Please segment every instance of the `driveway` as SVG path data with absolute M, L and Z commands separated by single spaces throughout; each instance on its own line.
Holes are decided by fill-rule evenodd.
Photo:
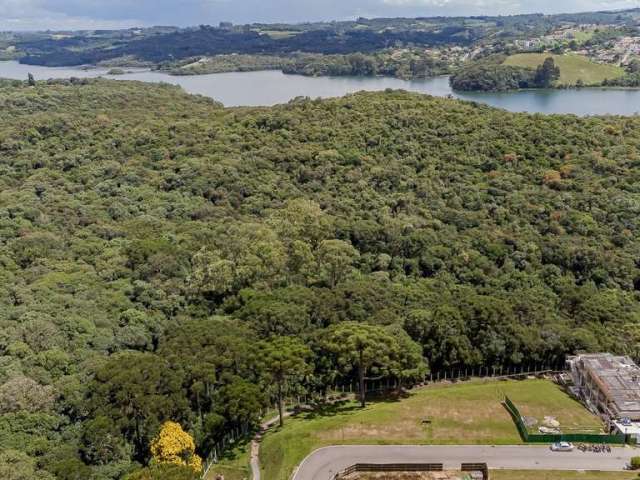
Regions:
M 375 446 L 335 446 L 322 448 L 310 454 L 300 465 L 292 480 L 331 480 L 336 473 L 356 463 L 444 463 L 445 469 L 458 469 L 463 462 L 486 462 L 490 469 L 543 470 L 588 470 L 621 471 L 633 456 L 640 454 L 639 450 L 631 448 L 612 448 L 612 453 L 564 452 L 551 452 L 548 446 Z

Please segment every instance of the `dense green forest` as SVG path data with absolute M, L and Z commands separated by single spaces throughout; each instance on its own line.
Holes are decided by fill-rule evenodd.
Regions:
M 286 66 L 293 63 L 293 58 L 263 55 L 235 55 L 219 55 L 212 57 L 195 57 L 173 62 L 164 62 L 155 67 L 159 70 L 167 71 L 173 75 L 192 75 L 209 74 L 229 72 L 241 72 L 267 70 L 281 70 Z
M 370 54 L 354 53 L 346 55 L 299 55 L 292 61 L 284 65 L 282 69 L 284 73 L 311 76 L 373 76 L 377 75 L 394 77 L 406 79 L 425 78 L 450 73 L 454 67 L 454 61 L 434 57 L 418 49 L 399 52 L 381 51 Z
M 99 80 L 71 84 L 3 82 L 0 92 L 0 477 L 26 479 L 190 478 L 189 467 L 155 465 L 132 473 L 148 464 L 162 423 L 171 419 L 191 435 L 201 457 L 229 429 L 258 422 L 260 411 L 290 392 L 322 394 L 329 385 L 362 381 L 369 375 L 413 384 L 429 370 L 561 363 L 565 354 L 581 350 L 626 352 L 637 358 L 640 335 L 640 154 L 640 117 L 587 118 L 514 114 L 475 104 L 402 92 L 362 93 L 324 101 L 301 98 L 278 107 L 225 109 L 211 99 L 187 95 L 175 87 Z
M 516 66 L 504 65 L 493 60 L 484 60 L 476 62 L 472 62 L 464 66 L 454 73 L 450 78 L 451 87 L 455 90 L 460 91 L 504 91 L 528 88 L 534 88 L 534 71 L 529 68 Z
M 378 75 L 409 79 L 414 78 L 423 78 L 450 73 L 456 62 L 436 57 L 418 49 L 407 49 L 402 51 L 384 50 L 369 54 L 355 53 L 336 55 L 312 54 L 295 54 L 287 56 L 247 55 L 219 55 L 211 57 L 195 57 L 177 61 L 164 62 L 157 65 L 157 69 L 169 72 L 173 75 L 192 75 L 228 72 L 268 70 L 280 70 L 288 74 L 298 74 L 308 76 L 373 76 Z
M 450 78 L 450 84 L 454 90 L 463 91 L 504 91 L 531 88 L 551 88 L 560 77 L 560 69 L 555 64 L 553 58 L 549 57 L 540 65 L 536 68 L 523 67 L 503 64 L 505 55 L 493 55 L 479 61 L 466 64 L 456 71 Z

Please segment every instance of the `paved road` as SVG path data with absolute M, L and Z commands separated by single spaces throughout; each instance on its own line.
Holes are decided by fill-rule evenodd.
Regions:
M 292 480 L 330 480 L 339 471 L 356 463 L 444 463 L 445 468 L 458 469 L 463 462 L 486 462 L 491 469 L 560 470 L 591 470 L 618 471 L 622 470 L 631 457 L 639 454 L 638 450 L 630 448 L 613 448 L 610 454 L 601 453 L 565 452 L 551 452 L 547 446 L 370 446 L 333 446 L 316 450 L 302 462 Z

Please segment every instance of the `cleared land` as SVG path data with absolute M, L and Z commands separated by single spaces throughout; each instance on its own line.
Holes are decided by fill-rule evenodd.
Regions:
M 548 415 L 556 417 L 562 426 L 573 429 L 582 428 L 592 430 L 601 428 L 600 421 L 562 391 L 557 385 L 545 380 L 528 380 L 524 381 L 478 381 L 443 386 L 437 385 L 412 392 L 407 398 L 397 401 L 380 401 L 370 404 L 363 410 L 351 402 L 327 407 L 324 411 L 305 414 L 289 419 L 284 428 L 267 434 L 261 446 L 261 465 L 266 480 L 286 479 L 295 466 L 310 452 L 322 446 L 346 444 L 376 444 L 391 445 L 424 444 L 520 444 L 521 440 L 510 416 L 501 404 L 504 394 L 508 395 L 521 409 L 524 415 L 540 418 Z
M 438 472 L 436 473 L 370 473 L 356 474 L 349 476 L 348 480 L 459 480 L 468 479 L 468 476 L 460 472 Z
M 575 472 L 547 471 L 519 471 L 493 470 L 491 473 L 492 480 L 636 480 L 640 478 L 636 472 L 601 472 L 597 471 Z
M 624 75 L 624 69 L 613 65 L 598 64 L 583 56 L 574 54 L 560 55 L 541 53 L 526 53 L 522 54 L 510 55 L 503 64 L 508 65 L 535 68 L 543 63 L 546 58 L 552 57 L 559 68 L 561 75 L 559 80 L 559 84 L 566 85 L 575 85 L 578 80 L 582 80 L 585 85 L 601 84 L 605 79 L 612 79 L 620 77 Z
M 631 472 L 572 472 L 550 471 L 521 471 L 493 470 L 490 477 L 494 480 L 636 480 L 639 478 L 637 473 Z M 350 480 L 419 480 L 430 479 L 428 475 L 413 474 L 361 474 L 350 478 Z

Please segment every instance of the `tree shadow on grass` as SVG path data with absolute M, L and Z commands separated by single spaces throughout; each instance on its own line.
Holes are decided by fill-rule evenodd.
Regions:
M 358 400 L 351 398 L 344 398 L 342 399 L 329 401 L 316 404 L 311 410 L 300 411 L 293 414 L 292 417 L 307 420 L 326 417 L 334 417 L 340 415 L 355 413 L 362 410 Z M 389 392 L 371 393 L 367 394 L 367 406 L 383 403 L 395 403 L 408 398 L 415 394 L 411 392 L 405 391 L 395 392 Z
M 219 457 L 219 461 L 232 461 L 236 460 L 243 454 L 250 449 L 251 437 L 245 437 L 237 440 L 233 445 L 233 447 L 227 448 L 223 450 Z
M 404 389 L 399 391 L 397 390 L 382 392 L 374 392 L 367 394 L 367 401 L 378 403 L 395 403 L 409 398 L 415 395 L 415 393 Z
M 354 403 L 353 400 L 345 399 L 343 400 L 317 404 L 312 410 L 305 411 L 301 411 L 292 415 L 294 418 L 298 418 L 306 420 L 316 419 L 317 418 L 330 417 L 357 412 L 360 408 L 359 404 Z

